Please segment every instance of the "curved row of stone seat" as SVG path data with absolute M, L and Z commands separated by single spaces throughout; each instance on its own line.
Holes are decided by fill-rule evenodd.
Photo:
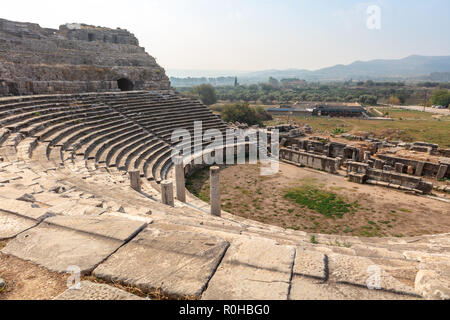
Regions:
M 233 216 L 224 212 L 222 218 L 211 217 L 187 206 L 180 209 L 166 207 L 130 191 L 126 175 L 111 171 L 100 171 L 90 174 L 63 166 L 54 170 L 48 170 L 45 180 L 29 180 L 43 185 L 53 177 L 51 186 L 60 180 L 67 189 L 59 199 L 49 194 L 49 187 L 42 193 L 32 193 L 37 200 L 52 205 L 52 212 L 68 215 L 91 216 L 95 212 L 106 212 L 101 214 L 110 216 L 110 210 L 119 210 L 120 205 L 109 205 L 113 200 L 117 203 L 133 204 L 137 208 L 131 209 L 124 205 L 125 210 L 118 212 L 121 217 L 136 216 L 146 217 L 142 208 L 151 209 L 154 228 L 164 230 L 167 225 L 172 230 L 180 230 L 179 236 L 189 234 L 208 235 L 225 239 L 230 243 L 229 254 L 235 253 L 236 246 L 251 245 L 252 250 L 245 252 L 246 256 L 245 260 L 253 266 L 248 270 L 239 265 L 229 264 L 229 258 L 225 258 L 211 275 L 211 281 L 203 295 L 204 299 L 251 298 L 263 297 L 281 299 L 317 298 L 315 289 L 323 289 L 323 285 L 310 285 L 314 288 L 303 292 L 297 287 L 308 279 L 319 277 L 320 283 L 347 289 L 362 294 L 359 298 L 385 298 L 403 299 L 420 297 L 414 295 L 423 293 L 414 291 L 414 281 L 418 271 L 431 269 L 437 261 L 447 261 L 450 243 L 448 235 L 427 236 L 410 238 L 368 239 L 321 235 L 315 235 L 317 244 L 310 242 L 310 235 L 302 232 L 275 227 Z M 249 287 L 245 280 L 239 284 L 237 272 L 250 272 L 257 277 L 262 272 L 268 281 L 280 281 L 270 278 L 279 273 L 284 264 L 294 266 L 294 270 L 287 271 L 284 282 L 293 288 L 286 290 L 273 285 L 269 291 L 258 285 Z M 363 288 L 367 277 L 363 275 L 372 264 L 383 270 L 381 286 L 381 290 L 368 290 Z M 291 246 L 295 247 L 296 257 L 308 259 L 305 265 L 298 259 L 283 261 L 273 257 L 278 257 Z M 224 285 L 222 276 L 225 271 L 229 276 L 227 282 L 232 292 L 226 290 L 219 294 L 218 287 Z M 171 294 L 178 286 L 168 281 L 164 291 Z M 326 288 L 328 296 L 321 297 L 337 298 L 342 297 L 330 288 Z M 264 266 L 275 262 L 276 273 L 268 271 Z M 246 286 L 252 296 L 241 295 L 240 287 Z M 97 271 L 93 273 L 108 282 L 108 277 Z M 99 200 L 107 206 L 98 208 L 95 203 Z M 10 253 L 20 255 L 20 250 L 11 249 Z M 19 180 L 12 180 L 19 185 L 28 185 Z M 80 192 L 85 194 L 81 200 L 77 200 Z M 122 175 L 123 183 L 115 185 Z M 84 162 L 80 161 L 80 168 L 84 168 Z M 132 270 L 120 270 L 126 274 Z M 189 293 L 182 290 L 177 293 Z M 110 178 L 117 174 L 117 179 Z M 26 191 L 21 189 L 19 195 Z M 43 175 L 45 171 L 38 171 Z
M 50 159 L 54 148 L 57 155 L 61 155 L 61 164 L 66 159 L 72 159 L 76 156 L 83 156 L 87 159 L 94 157 L 99 164 L 116 165 L 124 169 L 138 169 L 144 177 L 160 181 L 166 177 L 171 165 L 170 157 L 171 149 L 169 145 L 158 143 L 140 145 L 132 140 L 139 138 L 144 143 L 145 138 L 139 127 L 149 132 L 148 139 L 152 138 L 151 134 L 155 135 L 155 143 L 158 138 L 168 141 L 173 130 L 183 128 L 193 133 L 193 121 L 203 121 L 203 132 L 211 128 L 225 130 L 226 126 L 206 108 L 193 101 L 181 98 L 177 96 L 138 92 L 134 94 L 118 95 L 77 95 L 76 97 L 68 95 L 27 98 L 8 104 L 3 101 L 3 105 L 13 108 L 2 120 L 3 125 L 8 125 L 9 133 L 14 132 L 9 138 L 12 143 L 5 143 L 16 148 L 22 138 L 33 137 L 47 144 L 46 156 Z M 120 163 L 123 158 L 126 166 L 122 167 Z M 128 159 L 128 151 L 132 154 L 132 159 Z M 118 150 L 118 161 L 114 160 Z M 139 153 L 140 152 L 148 157 L 143 158 Z M 201 146 L 207 143 L 200 142 Z M 188 111 L 190 116 L 185 116 Z
M 141 126 L 128 116 L 109 105 L 110 116 L 100 120 L 99 115 L 91 115 L 73 129 L 75 119 L 70 120 L 67 127 L 59 123 L 54 123 L 36 131 L 32 137 L 23 137 L 5 154 L 0 150 L 1 155 L 15 167 L 20 163 L 34 169 L 35 174 L 42 175 L 43 179 L 32 180 L 24 176 L 18 180 L 0 172 L 1 177 L 24 191 L 32 190 L 37 182 L 48 193 L 52 187 L 45 187 L 46 181 L 61 182 L 75 192 L 82 192 L 93 195 L 97 198 L 122 203 L 132 203 L 137 207 L 153 211 L 152 218 L 157 228 L 167 225 L 174 230 L 180 230 L 180 236 L 187 234 L 206 235 L 222 238 L 230 243 L 230 252 L 211 273 L 207 278 L 211 280 L 203 293 L 204 298 L 255 298 L 259 297 L 300 298 L 299 288 L 304 276 L 320 276 L 323 282 L 335 281 L 351 283 L 353 291 L 365 285 L 358 276 L 366 271 L 368 263 L 375 264 L 401 282 L 383 282 L 380 297 L 388 297 L 391 291 L 415 297 L 414 284 L 418 270 L 440 270 L 442 262 L 449 261 L 448 253 L 450 248 L 449 235 L 442 235 L 397 239 L 368 239 L 321 235 L 315 235 L 317 244 L 311 242 L 311 234 L 269 226 L 230 215 L 224 212 L 222 218 L 210 217 L 196 205 L 198 199 L 185 205 L 177 203 L 177 208 L 168 208 L 144 195 L 156 197 L 158 193 L 153 193 L 151 185 L 143 185 L 143 195 L 129 189 L 129 181 L 125 169 L 138 168 L 143 176 L 156 180 L 164 178 L 171 169 L 170 155 L 173 147 L 152 132 Z M 261 272 L 269 278 L 267 283 L 283 283 L 283 289 L 273 285 L 269 291 L 254 282 L 250 287 L 246 279 L 239 278 L 239 274 L 247 275 L 249 271 L 256 276 Z M 68 202 L 65 206 L 75 205 L 75 208 L 53 208 L 64 215 L 70 215 L 77 210 L 90 214 L 98 211 L 98 207 L 83 209 L 81 202 L 71 203 L 70 197 L 52 201 Z M 244 260 L 252 267 L 248 270 L 240 266 L 234 266 L 230 259 L 238 252 L 243 244 L 245 248 L 248 240 L 252 249 L 242 249 L 248 256 Z M 306 256 L 318 262 L 330 261 L 319 265 L 319 273 L 311 263 L 302 270 L 301 263 L 295 256 L 302 257 L 305 250 L 309 252 Z M 277 260 L 276 269 L 288 270 L 282 279 L 278 278 L 266 266 Z M 227 285 L 237 290 L 233 292 L 223 291 L 219 297 L 217 289 Z M 295 252 L 292 258 L 274 259 L 286 251 Z M 104 270 L 95 274 L 107 280 L 112 271 Z M 175 283 L 168 281 L 165 290 L 174 293 Z M 252 296 L 239 296 L 243 285 Z M 143 209 L 138 211 L 135 216 L 142 216 Z M 19 174 L 16 169 L 7 174 Z M 41 194 L 32 192 L 34 196 Z

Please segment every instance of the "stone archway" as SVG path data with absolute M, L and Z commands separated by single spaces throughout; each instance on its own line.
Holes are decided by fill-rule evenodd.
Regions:
M 118 88 L 122 91 L 131 91 L 134 89 L 134 85 L 132 81 L 126 78 L 122 78 L 118 80 L 117 79 Z

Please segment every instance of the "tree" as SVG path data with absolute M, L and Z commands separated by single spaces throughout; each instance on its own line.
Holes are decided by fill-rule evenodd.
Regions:
M 358 102 L 362 104 L 369 105 L 376 105 L 378 100 L 378 97 L 373 95 L 363 95 L 359 97 Z
M 263 121 L 271 120 L 271 115 L 266 112 L 263 108 L 250 108 L 248 103 L 236 103 L 234 104 L 226 105 L 223 110 L 222 115 L 222 119 L 226 122 L 236 122 L 245 123 L 249 125 L 262 125 Z
M 391 96 L 388 101 L 389 104 L 394 105 L 400 105 L 401 103 L 400 99 L 396 96 Z
M 443 89 L 439 89 L 434 92 L 432 99 L 432 104 L 435 105 L 448 106 L 450 103 L 450 92 L 447 90 Z
M 275 78 L 271 77 L 269 79 L 269 84 L 271 87 L 278 88 L 280 86 L 280 82 Z
M 194 93 L 198 95 L 201 101 L 206 105 L 211 105 L 216 103 L 217 101 L 217 97 L 215 88 L 212 85 L 208 84 L 203 84 L 193 88 Z

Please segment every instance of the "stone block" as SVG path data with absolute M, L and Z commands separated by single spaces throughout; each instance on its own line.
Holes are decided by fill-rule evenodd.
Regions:
M 2 253 L 12 255 L 24 260 L 27 260 L 56 272 L 63 273 L 71 266 L 78 266 L 83 274 L 91 272 L 95 267 L 107 258 L 142 228 L 142 223 L 135 221 L 125 221 L 121 219 L 105 218 L 89 219 L 66 217 L 54 217 L 50 223 L 43 222 L 38 226 L 20 234 L 2 249 Z
M 76 301 L 85 300 L 145 300 L 145 299 L 114 287 L 104 284 L 95 283 L 88 281 L 81 281 L 79 289 L 69 289 L 61 294 L 54 298 L 54 300 L 74 300 Z
M 328 255 L 329 260 L 329 274 L 330 280 L 339 283 L 350 284 L 370 288 L 374 290 L 382 290 L 407 295 L 416 296 L 417 294 L 413 288 L 401 282 L 392 276 L 375 262 L 367 258 L 355 256 L 349 256 L 333 253 Z
M 233 300 L 284 300 L 288 298 L 289 284 L 295 252 L 295 248 L 291 246 L 279 245 L 274 241 L 260 238 L 243 238 L 233 242 L 231 246 L 228 250 L 222 262 L 210 281 L 207 289 L 202 296 L 202 300 L 214 300 L 218 299 Z
M 440 165 L 436 178 L 438 180 L 443 179 L 446 175 L 448 168 L 448 166 L 446 165 Z
M 37 225 L 38 221 L 26 218 L 12 214 L 0 211 L 0 240 L 8 239 L 14 237 L 20 233 L 25 231 Z
M 145 291 L 153 289 L 160 289 L 168 295 L 185 296 L 200 296 L 217 267 L 225 251 L 229 246 L 228 242 L 216 237 L 193 232 L 173 230 L 161 224 L 160 225 L 150 226 L 142 232 L 131 241 L 120 249 L 106 261 L 97 267 L 94 271 L 94 276 L 110 281 L 115 281 L 127 285 L 132 285 L 140 288 Z

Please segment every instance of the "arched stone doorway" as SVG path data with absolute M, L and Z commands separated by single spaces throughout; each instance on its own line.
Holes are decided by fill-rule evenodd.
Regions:
M 118 87 L 121 91 L 132 91 L 134 87 L 134 85 L 132 81 L 126 78 L 122 78 L 117 81 Z

